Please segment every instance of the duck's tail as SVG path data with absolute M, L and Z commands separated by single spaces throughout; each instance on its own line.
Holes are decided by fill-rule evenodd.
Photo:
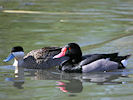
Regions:
M 127 59 L 132 55 L 127 55 L 125 56 L 118 56 L 118 57 L 114 59 L 114 61 L 119 63 L 120 64 L 120 68 L 119 66 L 120 70 L 121 68 L 125 68 L 127 65 Z
M 121 58 L 121 63 L 125 68 L 127 65 L 127 59 L 132 55 L 127 55 L 122 57 L 121 55 L 122 60 Z

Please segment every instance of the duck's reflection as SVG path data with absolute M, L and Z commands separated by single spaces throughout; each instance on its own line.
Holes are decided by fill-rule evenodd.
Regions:
M 19 89 L 23 89 L 24 87 L 23 88 L 24 80 L 24 68 L 20 67 L 19 69 L 15 69 L 14 76 L 14 78 L 7 77 L 5 80 L 8 81 L 12 81 L 13 82 L 13 86 Z
M 70 79 L 72 80 L 68 80 L 68 82 L 58 81 L 57 82 L 56 86 L 57 84 L 57 88 L 58 88 L 63 92 L 77 93 L 78 93 L 82 92 L 83 88 L 82 82 L 80 80 L 76 79 Z
M 32 81 L 33 80 L 55 80 L 56 88 L 58 88 L 63 92 L 78 93 L 82 92 L 83 88 L 83 83 L 88 82 L 95 83 L 99 85 L 119 84 L 123 84 L 123 82 L 122 81 L 114 80 L 122 77 L 128 77 L 128 74 L 125 70 L 125 72 L 122 70 L 115 72 L 107 72 L 91 73 L 69 73 L 59 72 L 59 71 L 55 69 L 41 70 L 29 70 L 25 72 L 26 74 L 25 76 L 24 73 L 24 69 L 22 68 L 17 71 L 15 71 L 15 77 L 13 78 L 6 78 L 7 81 L 11 81 L 13 82 L 13 86 L 19 89 L 23 89 L 24 87 L 23 88 L 24 81 L 24 77 L 30 77 Z
M 114 80 L 119 78 L 120 77 L 128 77 L 122 74 L 124 73 L 120 72 L 106 72 L 104 73 L 99 73 L 85 74 L 82 76 L 82 82 L 86 82 L 97 83 L 99 85 L 107 85 L 112 84 L 110 85 L 119 84 L 123 84 L 123 82 L 121 81 L 114 81 Z
M 31 79 L 38 80 L 57 80 L 56 83 L 57 86 L 56 87 L 63 92 L 78 93 L 82 92 L 83 88 L 83 84 L 82 83 L 88 82 L 95 83 L 99 85 L 107 85 L 122 84 L 125 82 L 116 80 L 115 82 L 115 79 L 117 79 L 121 77 L 128 77 L 128 73 L 125 71 L 124 73 L 124 70 L 120 70 L 116 72 L 107 72 L 91 73 L 81 73 L 83 74 L 77 73 L 69 73 L 59 72 L 55 70 L 51 69 L 53 70 L 38 70 L 35 72 L 35 76 Z

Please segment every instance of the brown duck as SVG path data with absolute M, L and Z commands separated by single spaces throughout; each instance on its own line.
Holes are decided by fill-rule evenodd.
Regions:
M 60 63 L 67 59 L 67 57 L 63 57 L 59 59 L 53 59 L 54 56 L 61 52 L 61 48 L 57 47 L 46 47 L 39 49 L 30 51 L 25 57 L 24 55 L 24 51 L 22 47 L 20 46 L 15 46 L 17 47 L 13 47 L 9 56 L 4 60 L 2 61 L 7 62 L 14 58 L 14 62 L 13 66 L 14 66 L 18 67 L 16 68 L 21 67 L 33 69 L 45 69 L 60 65 Z

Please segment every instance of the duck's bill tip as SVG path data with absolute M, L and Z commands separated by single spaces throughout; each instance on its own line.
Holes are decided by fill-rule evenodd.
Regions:
M 5 58 L 3 61 L 4 62 L 8 62 Z
M 53 59 L 57 58 L 61 58 L 61 57 L 65 56 L 65 54 L 67 50 L 67 48 L 65 47 L 63 47 L 60 53 L 54 56 Z
M 58 53 L 60 54 L 54 56 L 53 59 L 60 58 L 64 56 L 65 56 L 65 54 L 61 52 L 62 53 Z
M 7 62 L 14 58 L 14 55 L 12 54 L 10 54 L 7 58 L 3 60 L 3 62 Z

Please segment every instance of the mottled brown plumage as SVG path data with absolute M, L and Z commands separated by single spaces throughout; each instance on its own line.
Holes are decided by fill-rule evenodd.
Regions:
M 42 69 L 49 68 L 60 65 L 61 62 L 66 59 L 65 57 L 60 59 L 53 59 L 53 55 L 54 56 L 60 52 L 61 50 L 61 48 L 57 47 L 43 47 L 45 48 L 30 51 L 24 58 L 24 63 L 22 65 L 27 68 L 29 68 Z
M 13 65 L 17 67 L 22 67 L 36 69 L 44 69 L 49 68 L 60 65 L 61 63 L 62 62 L 67 59 L 67 57 L 63 57 L 60 59 L 53 59 L 54 56 L 60 52 L 61 52 L 61 48 L 59 47 L 46 47 L 39 49 L 30 51 L 26 56 L 24 56 L 24 52 L 22 47 L 21 46 L 17 46 L 12 48 L 10 56 L 5 60 L 4 60 L 5 62 L 9 61 L 14 58 L 15 58 L 14 64 Z

